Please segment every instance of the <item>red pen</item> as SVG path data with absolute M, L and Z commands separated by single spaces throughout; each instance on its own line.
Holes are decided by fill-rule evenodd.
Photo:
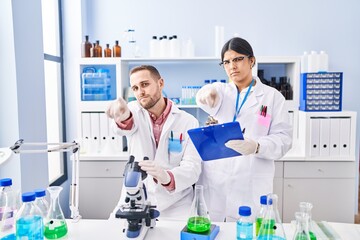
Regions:
M 180 144 L 181 144 L 183 139 L 182 138 L 182 133 L 181 133 L 179 138 L 180 140 Z
M 267 107 L 266 105 L 264 108 L 264 117 L 266 117 Z

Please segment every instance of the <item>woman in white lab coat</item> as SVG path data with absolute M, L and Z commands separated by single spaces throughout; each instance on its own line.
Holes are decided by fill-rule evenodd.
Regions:
M 212 221 L 234 221 L 238 215 L 238 207 L 242 205 L 250 206 L 255 215 L 260 205 L 260 196 L 273 192 L 274 160 L 279 159 L 291 148 L 292 140 L 292 127 L 289 122 L 288 113 L 285 107 L 285 99 L 279 91 L 262 83 L 258 77 L 252 76 L 252 69 L 256 61 L 252 48 L 248 42 L 241 38 L 231 38 L 224 46 L 221 53 L 221 62 L 229 78 L 230 83 L 214 83 L 203 86 L 197 95 L 197 104 L 221 123 L 238 121 L 244 133 L 244 140 L 232 140 L 227 142 L 226 146 L 242 154 L 242 156 L 211 161 L 202 162 L 202 172 L 198 183 L 204 184 L 204 195 Z
M 121 98 L 110 104 L 107 113 L 109 117 L 114 119 L 114 125 L 116 133 L 127 137 L 129 154 L 135 156 L 135 161 L 139 161 L 141 168 L 147 172 L 148 176 L 144 181 L 147 190 L 148 198 L 152 205 L 156 205 L 160 213 L 160 219 L 165 217 L 184 220 L 188 218 L 193 196 L 193 190 L 192 185 L 196 183 L 199 177 L 201 169 L 201 160 L 194 146 L 188 137 L 187 130 L 198 127 L 198 123 L 197 119 L 188 113 L 177 108 L 174 103 L 162 96 L 162 90 L 164 86 L 164 81 L 156 69 L 152 66 L 145 65 L 133 68 L 130 74 L 130 83 L 137 101 L 133 101 L 128 104 Z M 117 212 L 119 205 L 124 204 L 125 192 L 124 186 L 118 205 L 114 210 L 113 215 Z M 149 157 L 148 161 L 142 161 L 144 157 Z M 154 133 L 156 130 L 158 134 Z

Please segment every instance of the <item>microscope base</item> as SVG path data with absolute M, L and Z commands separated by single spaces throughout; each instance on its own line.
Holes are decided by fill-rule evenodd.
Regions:
M 142 225 L 140 232 L 140 233 L 137 237 L 131 238 L 127 236 L 127 229 L 124 228 L 120 239 L 131 240 L 143 240 L 145 237 L 149 229 L 149 227 L 143 226 Z
M 195 240 L 193 239 L 200 240 L 214 240 L 216 237 L 220 229 L 219 226 L 212 224 L 209 231 L 201 234 L 199 233 L 189 232 L 186 225 L 181 232 L 181 234 L 180 239 L 183 240 Z

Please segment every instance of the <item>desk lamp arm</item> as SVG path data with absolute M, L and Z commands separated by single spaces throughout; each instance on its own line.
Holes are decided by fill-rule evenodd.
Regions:
M 47 153 L 54 152 L 72 152 L 73 156 L 72 167 L 72 180 L 70 188 L 70 205 L 71 217 L 74 221 L 78 221 L 81 217 L 79 213 L 79 151 L 80 146 L 76 141 L 69 143 L 70 142 L 60 143 L 24 143 L 24 139 L 20 139 L 12 146 L 10 148 L 15 154 L 26 153 L 40 153 L 49 152 Z M 47 147 L 42 149 L 32 149 L 35 147 L 43 147 Z M 21 149 L 22 146 L 31 148 L 29 149 Z

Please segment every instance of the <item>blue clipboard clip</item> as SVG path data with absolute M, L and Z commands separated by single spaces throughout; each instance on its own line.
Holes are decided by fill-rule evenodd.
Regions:
M 240 156 L 241 154 L 225 146 L 225 143 L 230 140 L 243 140 L 243 134 L 239 122 L 228 122 L 230 123 L 217 124 L 188 130 L 189 136 L 203 161 L 214 160 L 232 157 L 236 156 Z

